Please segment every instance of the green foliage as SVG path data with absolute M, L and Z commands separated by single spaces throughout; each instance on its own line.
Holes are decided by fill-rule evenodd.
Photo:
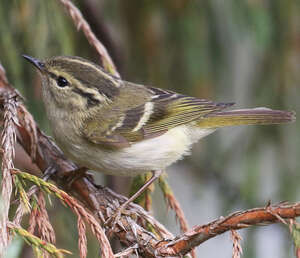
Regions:
M 294 242 L 295 248 L 298 249 L 300 248 L 300 228 L 298 224 L 293 224 L 292 227 L 292 235 Z

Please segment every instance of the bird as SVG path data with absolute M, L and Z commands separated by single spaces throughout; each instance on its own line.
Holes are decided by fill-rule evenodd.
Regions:
M 228 110 L 235 103 L 218 103 L 208 100 L 189 96 L 169 90 L 146 86 L 126 81 L 107 72 L 100 66 L 84 58 L 73 56 L 56 56 L 42 60 L 26 55 L 22 56 L 37 68 L 42 80 L 42 94 L 47 116 L 49 120 L 55 140 L 66 156 L 82 167 L 107 174 L 118 176 L 134 176 L 151 171 L 153 176 L 132 196 L 121 206 L 124 207 L 138 196 L 172 164 L 190 154 L 192 145 L 204 137 L 223 127 L 243 125 L 262 125 L 286 123 L 295 121 L 296 117 L 295 112 L 291 111 L 273 110 L 265 107 Z

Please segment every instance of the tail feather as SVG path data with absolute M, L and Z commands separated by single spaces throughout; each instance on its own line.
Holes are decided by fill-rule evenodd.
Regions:
M 292 111 L 288 111 L 274 110 L 266 108 L 254 108 L 250 109 L 244 109 L 229 111 L 223 111 L 211 113 L 206 116 L 202 119 L 198 121 L 197 125 L 202 128 L 215 128 L 228 126 L 243 125 L 259 125 L 278 124 L 292 122 L 296 121 L 296 114 Z

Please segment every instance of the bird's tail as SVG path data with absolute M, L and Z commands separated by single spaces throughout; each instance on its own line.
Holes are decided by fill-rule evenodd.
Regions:
M 244 109 L 229 111 L 223 111 L 211 113 L 204 118 L 198 121 L 197 125 L 202 128 L 215 128 L 228 126 L 243 125 L 259 125 L 278 124 L 292 122 L 296 120 L 296 114 L 292 111 L 288 111 L 274 110 L 266 108 L 253 108 L 251 109 Z

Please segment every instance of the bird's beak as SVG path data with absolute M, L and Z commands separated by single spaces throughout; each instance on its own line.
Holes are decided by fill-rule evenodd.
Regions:
M 40 72 L 44 73 L 46 71 L 45 66 L 45 64 L 41 61 L 37 59 L 27 55 L 22 55 L 23 57 L 31 63 L 37 68 L 38 68 Z

